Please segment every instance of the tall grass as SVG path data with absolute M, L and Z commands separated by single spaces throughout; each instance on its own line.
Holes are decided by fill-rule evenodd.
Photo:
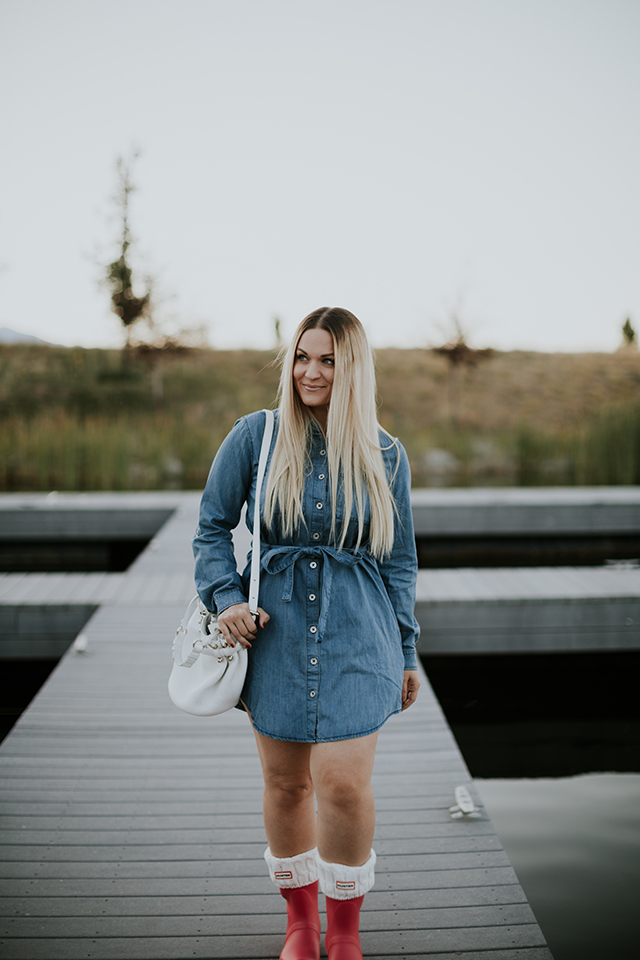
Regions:
M 194 488 L 203 486 L 213 456 L 225 433 L 206 423 L 186 423 L 179 418 L 160 415 L 135 418 L 124 416 L 114 419 L 88 417 L 81 420 L 63 413 L 29 420 L 12 418 L 4 422 L 0 437 L 0 489 L 8 491 L 67 490 L 116 490 Z
M 117 351 L 0 346 L 0 491 L 76 490 L 202 489 L 214 452 L 238 416 L 272 404 L 279 376 L 270 351 L 193 351 L 160 359 L 160 367 L 138 361 L 126 363 Z M 410 457 L 415 485 L 473 485 L 640 484 L 640 356 L 574 355 L 500 354 L 479 369 L 465 373 L 454 416 L 447 398 L 447 364 L 428 350 L 386 350 L 377 354 L 381 423 L 403 442 Z
M 579 434 L 575 457 L 575 482 L 579 484 L 640 484 L 640 402 L 606 408 Z

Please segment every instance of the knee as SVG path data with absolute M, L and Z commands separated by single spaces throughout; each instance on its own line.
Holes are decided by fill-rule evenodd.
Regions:
M 295 807 L 306 802 L 313 794 L 313 784 L 310 778 L 306 779 L 291 778 L 283 775 L 273 775 L 265 778 L 265 788 L 271 799 L 281 806 Z
M 324 801 L 341 810 L 347 812 L 358 808 L 371 792 L 371 787 L 369 783 L 364 784 L 357 780 L 346 777 L 334 775 L 324 780 L 318 791 Z

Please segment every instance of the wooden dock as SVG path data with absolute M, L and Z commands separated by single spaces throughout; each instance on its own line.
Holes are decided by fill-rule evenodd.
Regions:
M 416 611 L 421 627 L 419 650 L 423 653 L 495 653 L 593 651 L 640 649 L 640 567 L 573 567 L 419 570 Z
M 175 710 L 166 693 L 172 634 L 193 588 L 190 540 L 195 524 L 197 497 L 163 494 L 173 513 L 129 571 L 92 584 L 95 611 L 83 630 L 89 645 L 82 655 L 70 649 L 0 748 L 2 815 L 2 912 L 0 950 L 3 960 L 133 960 L 277 958 L 284 938 L 284 902 L 268 880 L 262 854 L 266 844 L 261 817 L 261 777 L 254 742 L 245 716 L 237 711 L 212 719 L 194 719 Z M 404 957 L 467 960 L 551 960 L 550 952 L 489 818 L 451 821 L 448 812 L 456 785 L 466 784 L 480 807 L 473 783 L 426 679 L 416 705 L 406 714 L 392 719 L 381 731 L 374 778 L 378 813 L 375 846 L 379 859 L 375 886 L 365 900 L 361 926 L 365 956 L 399 960 Z M 49 575 L 37 575 L 40 584 L 6 580 L 0 602 L 6 606 L 43 605 Z M 46 605 L 72 603 L 86 594 L 81 580 L 65 594 L 65 577 L 46 593 Z M 139 510 L 148 502 L 143 495 L 135 501 Z
M 640 649 L 640 566 L 623 560 L 609 565 L 500 567 L 486 568 L 424 569 L 419 572 L 416 613 L 422 629 L 419 649 L 424 653 L 494 653 L 596 651 Z M 419 490 L 411 494 L 416 536 L 479 539 L 507 540 L 520 537 L 583 544 L 591 538 L 604 538 L 614 560 L 618 543 L 632 544 L 640 557 L 640 487 L 604 487 Z
M 422 630 L 419 651 L 425 653 L 551 652 L 640 649 L 640 566 L 624 562 L 608 566 L 590 566 L 423 569 L 419 571 L 416 611 Z M 192 593 L 192 564 L 184 543 L 174 544 L 166 559 L 149 560 L 161 543 L 152 538 L 142 563 L 136 563 L 125 573 L 0 573 L 0 657 L 60 657 L 91 614 L 98 608 L 131 601 L 183 605 Z M 447 490 L 417 490 L 411 495 L 417 537 L 455 537 L 569 536 L 632 537 L 640 552 L 640 487 Z M 199 494 L 156 492 L 140 494 L 95 494 L 5 495 L 0 498 L 0 541 L 48 539 L 52 541 L 128 537 L 151 538 L 174 511 L 196 511 Z M 184 564 L 172 563 L 175 549 L 182 548 Z

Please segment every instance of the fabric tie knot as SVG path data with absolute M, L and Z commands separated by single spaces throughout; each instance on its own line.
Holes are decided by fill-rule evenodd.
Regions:
M 375 565 L 375 561 L 363 546 L 357 551 L 339 550 L 335 547 L 327 545 L 289 546 L 273 546 L 265 545 L 261 558 L 261 567 L 266 573 L 274 575 L 286 571 L 283 588 L 282 601 L 290 602 L 293 595 L 295 566 L 298 560 L 307 558 L 320 560 L 322 567 L 321 617 L 318 625 L 319 635 L 323 634 L 331 595 L 332 575 L 332 560 L 346 567 L 352 567 L 359 563 L 369 563 Z

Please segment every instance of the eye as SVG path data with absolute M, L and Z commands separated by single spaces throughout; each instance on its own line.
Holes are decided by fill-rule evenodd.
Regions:
M 296 362 L 308 360 L 306 355 L 302 353 L 298 353 L 296 356 Z
M 333 366 L 335 361 L 334 362 L 334 358 L 325 358 L 323 362 L 328 365 Z

